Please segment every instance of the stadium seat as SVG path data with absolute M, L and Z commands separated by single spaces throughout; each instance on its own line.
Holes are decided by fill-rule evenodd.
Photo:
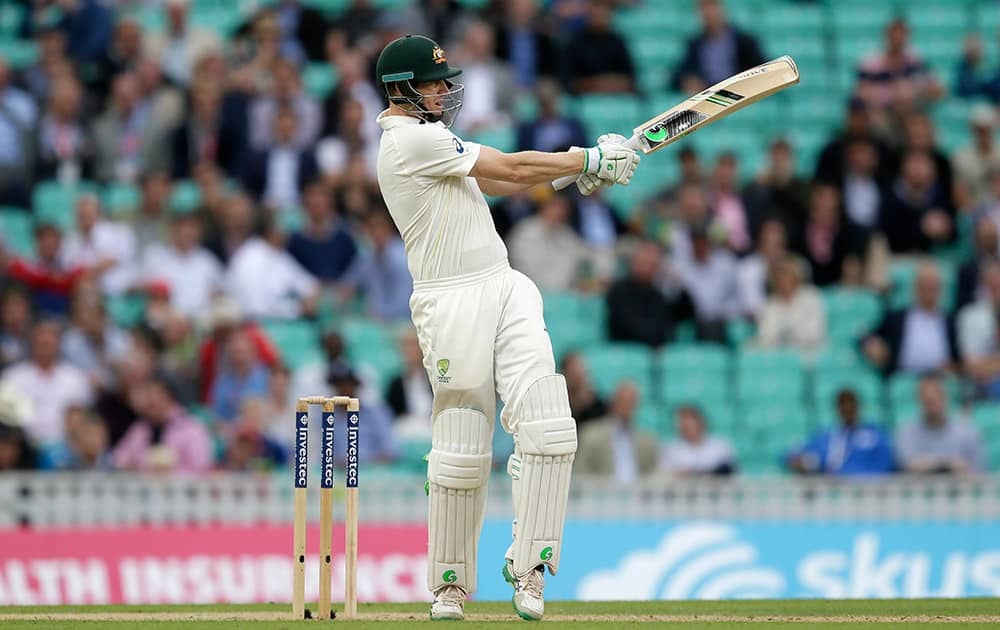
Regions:
M 71 229 L 75 222 L 75 202 L 78 195 L 86 193 L 91 193 L 95 194 L 99 192 L 98 186 L 93 182 L 85 181 L 78 182 L 74 185 L 65 185 L 55 180 L 48 180 L 36 184 L 32 192 L 32 205 L 36 219 L 43 219 L 56 225 L 65 230 Z
M 834 344 L 827 347 L 820 352 L 815 359 L 813 364 L 816 372 L 834 370 L 848 370 L 865 366 L 865 361 L 855 345 L 849 344 L 838 345 Z
M 32 41 L 0 36 L 0 58 L 4 58 L 12 69 L 18 70 L 34 63 L 38 60 L 39 52 L 37 44 Z
M 796 403 L 803 399 L 805 388 L 804 372 L 800 355 L 793 351 L 784 351 L 745 349 L 739 356 L 737 362 L 737 399 L 745 403 L 753 403 L 763 401 Z
M 582 351 L 595 387 L 602 396 L 609 398 L 620 383 L 630 381 L 636 384 L 644 401 L 649 399 L 652 394 L 652 352 L 645 346 L 638 344 L 609 342 L 588 347 Z
M 918 399 L 918 392 L 920 377 L 916 375 L 903 373 L 898 373 L 891 376 L 888 380 L 888 396 L 889 402 L 893 407 L 900 406 L 904 407 L 911 403 L 916 403 Z M 944 385 L 950 404 L 954 405 L 959 402 L 961 395 L 961 385 L 957 378 L 949 376 L 944 379 Z
M 635 423 L 637 428 L 653 434 L 660 440 L 668 439 L 674 435 L 674 426 L 667 407 L 653 400 L 648 400 L 640 403 L 636 413 Z
M 989 470 L 994 471 L 1000 470 L 1000 403 L 995 402 L 977 403 L 972 410 L 972 421 L 980 432 L 989 461 Z
M 873 292 L 855 289 L 832 288 L 824 290 L 823 295 L 828 325 L 828 335 L 834 344 L 851 344 L 861 336 L 878 326 L 883 314 L 883 310 L 880 300 Z
M 0 207 L 0 244 L 8 253 L 23 256 L 31 256 L 34 252 L 34 239 L 32 218 L 28 211 L 20 208 Z
M 170 197 L 170 208 L 172 212 L 186 213 L 196 209 L 201 202 L 201 194 L 200 189 L 196 183 L 190 180 L 182 180 L 174 182 Z
M 807 408 L 800 404 L 785 403 L 756 405 L 747 408 L 744 413 L 738 431 L 738 438 L 736 445 L 740 469 L 750 474 L 771 473 L 779 471 L 783 455 L 807 438 L 809 425 Z
M 306 66 L 302 73 L 302 82 L 307 92 L 312 96 L 318 99 L 324 99 L 336 86 L 338 78 L 335 69 L 330 63 L 324 62 L 311 63 Z
M 845 369 L 825 369 L 815 371 L 813 381 L 813 402 L 820 423 L 826 424 L 831 417 L 830 412 L 836 410 L 836 397 L 842 389 L 849 388 L 855 391 L 860 403 L 860 411 L 863 418 L 880 423 L 884 421 L 884 412 L 881 377 L 872 370 L 860 367 Z
M 660 390 L 663 399 L 670 404 L 689 402 L 703 403 L 712 400 L 729 401 L 731 394 L 730 381 L 731 357 L 729 352 L 725 347 L 712 344 L 693 344 L 691 345 L 672 345 L 662 351 L 659 358 Z
M 127 184 L 111 184 L 104 188 L 102 195 L 102 203 L 107 214 L 114 217 L 130 214 L 138 208 L 141 202 L 141 194 L 139 188 L 133 185 Z
M 108 316 L 113 323 L 122 328 L 130 328 L 144 321 L 147 300 L 145 295 L 134 293 L 123 294 L 111 296 L 106 299 L 105 305 Z
M 668 346 L 661 351 L 659 362 L 661 370 L 666 372 L 694 370 L 716 373 L 728 371 L 732 365 L 732 357 L 728 349 L 723 346 L 715 344 L 697 344 L 695 345 L 674 345 Z
M 306 364 L 323 361 L 323 356 L 315 326 L 307 320 L 272 320 L 261 322 L 265 332 L 277 348 L 283 361 L 290 369 L 294 370 Z

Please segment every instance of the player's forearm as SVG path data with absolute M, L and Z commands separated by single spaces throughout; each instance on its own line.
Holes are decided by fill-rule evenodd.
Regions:
M 585 151 L 550 153 L 534 151 L 524 151 L 507 154 L 483 146 L 482 154 L 470 173 L 474 177 L 523 185 L 530 185 L 548 182 L 563 176 L 579 174 L 585 170 L 587 156 Z

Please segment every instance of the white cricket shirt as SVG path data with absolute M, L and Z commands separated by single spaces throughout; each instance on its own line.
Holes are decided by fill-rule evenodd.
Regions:
M 507 260 L 506 247 L 496 231 L 489 208 L 475 179 L 468 175 L 480 155 L 480 145 L 459 139 L 441 123 L 425 123 L 414 117 L 389 115 L 387 110 L 376 119 L 384 131 L 380 141 L 377 169 L 378 182 L 389 211 L 404 241 L 410 273 L 415 281 L 451 278 L 483 271 Z

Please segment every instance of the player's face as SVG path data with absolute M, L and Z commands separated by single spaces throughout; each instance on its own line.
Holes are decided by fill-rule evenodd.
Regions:
M 441 115 L 443 108 L 443 97 L 450 91 L 447 82 L 443 80 L 420 82 L 415 86 L 418 92 L 424 96 L 421 102 L 423 108 L 432 115 Z

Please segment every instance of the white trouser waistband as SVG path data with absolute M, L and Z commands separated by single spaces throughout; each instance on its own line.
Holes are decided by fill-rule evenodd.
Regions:
M 498 275 L 510 269 L 509 263 L 506 259 L 498 263 L 478 272 L 445 278 L 414 281 L 414 292 L 432 289 L 451 288 L 472 285 L 483 281 L 496 275 Z

